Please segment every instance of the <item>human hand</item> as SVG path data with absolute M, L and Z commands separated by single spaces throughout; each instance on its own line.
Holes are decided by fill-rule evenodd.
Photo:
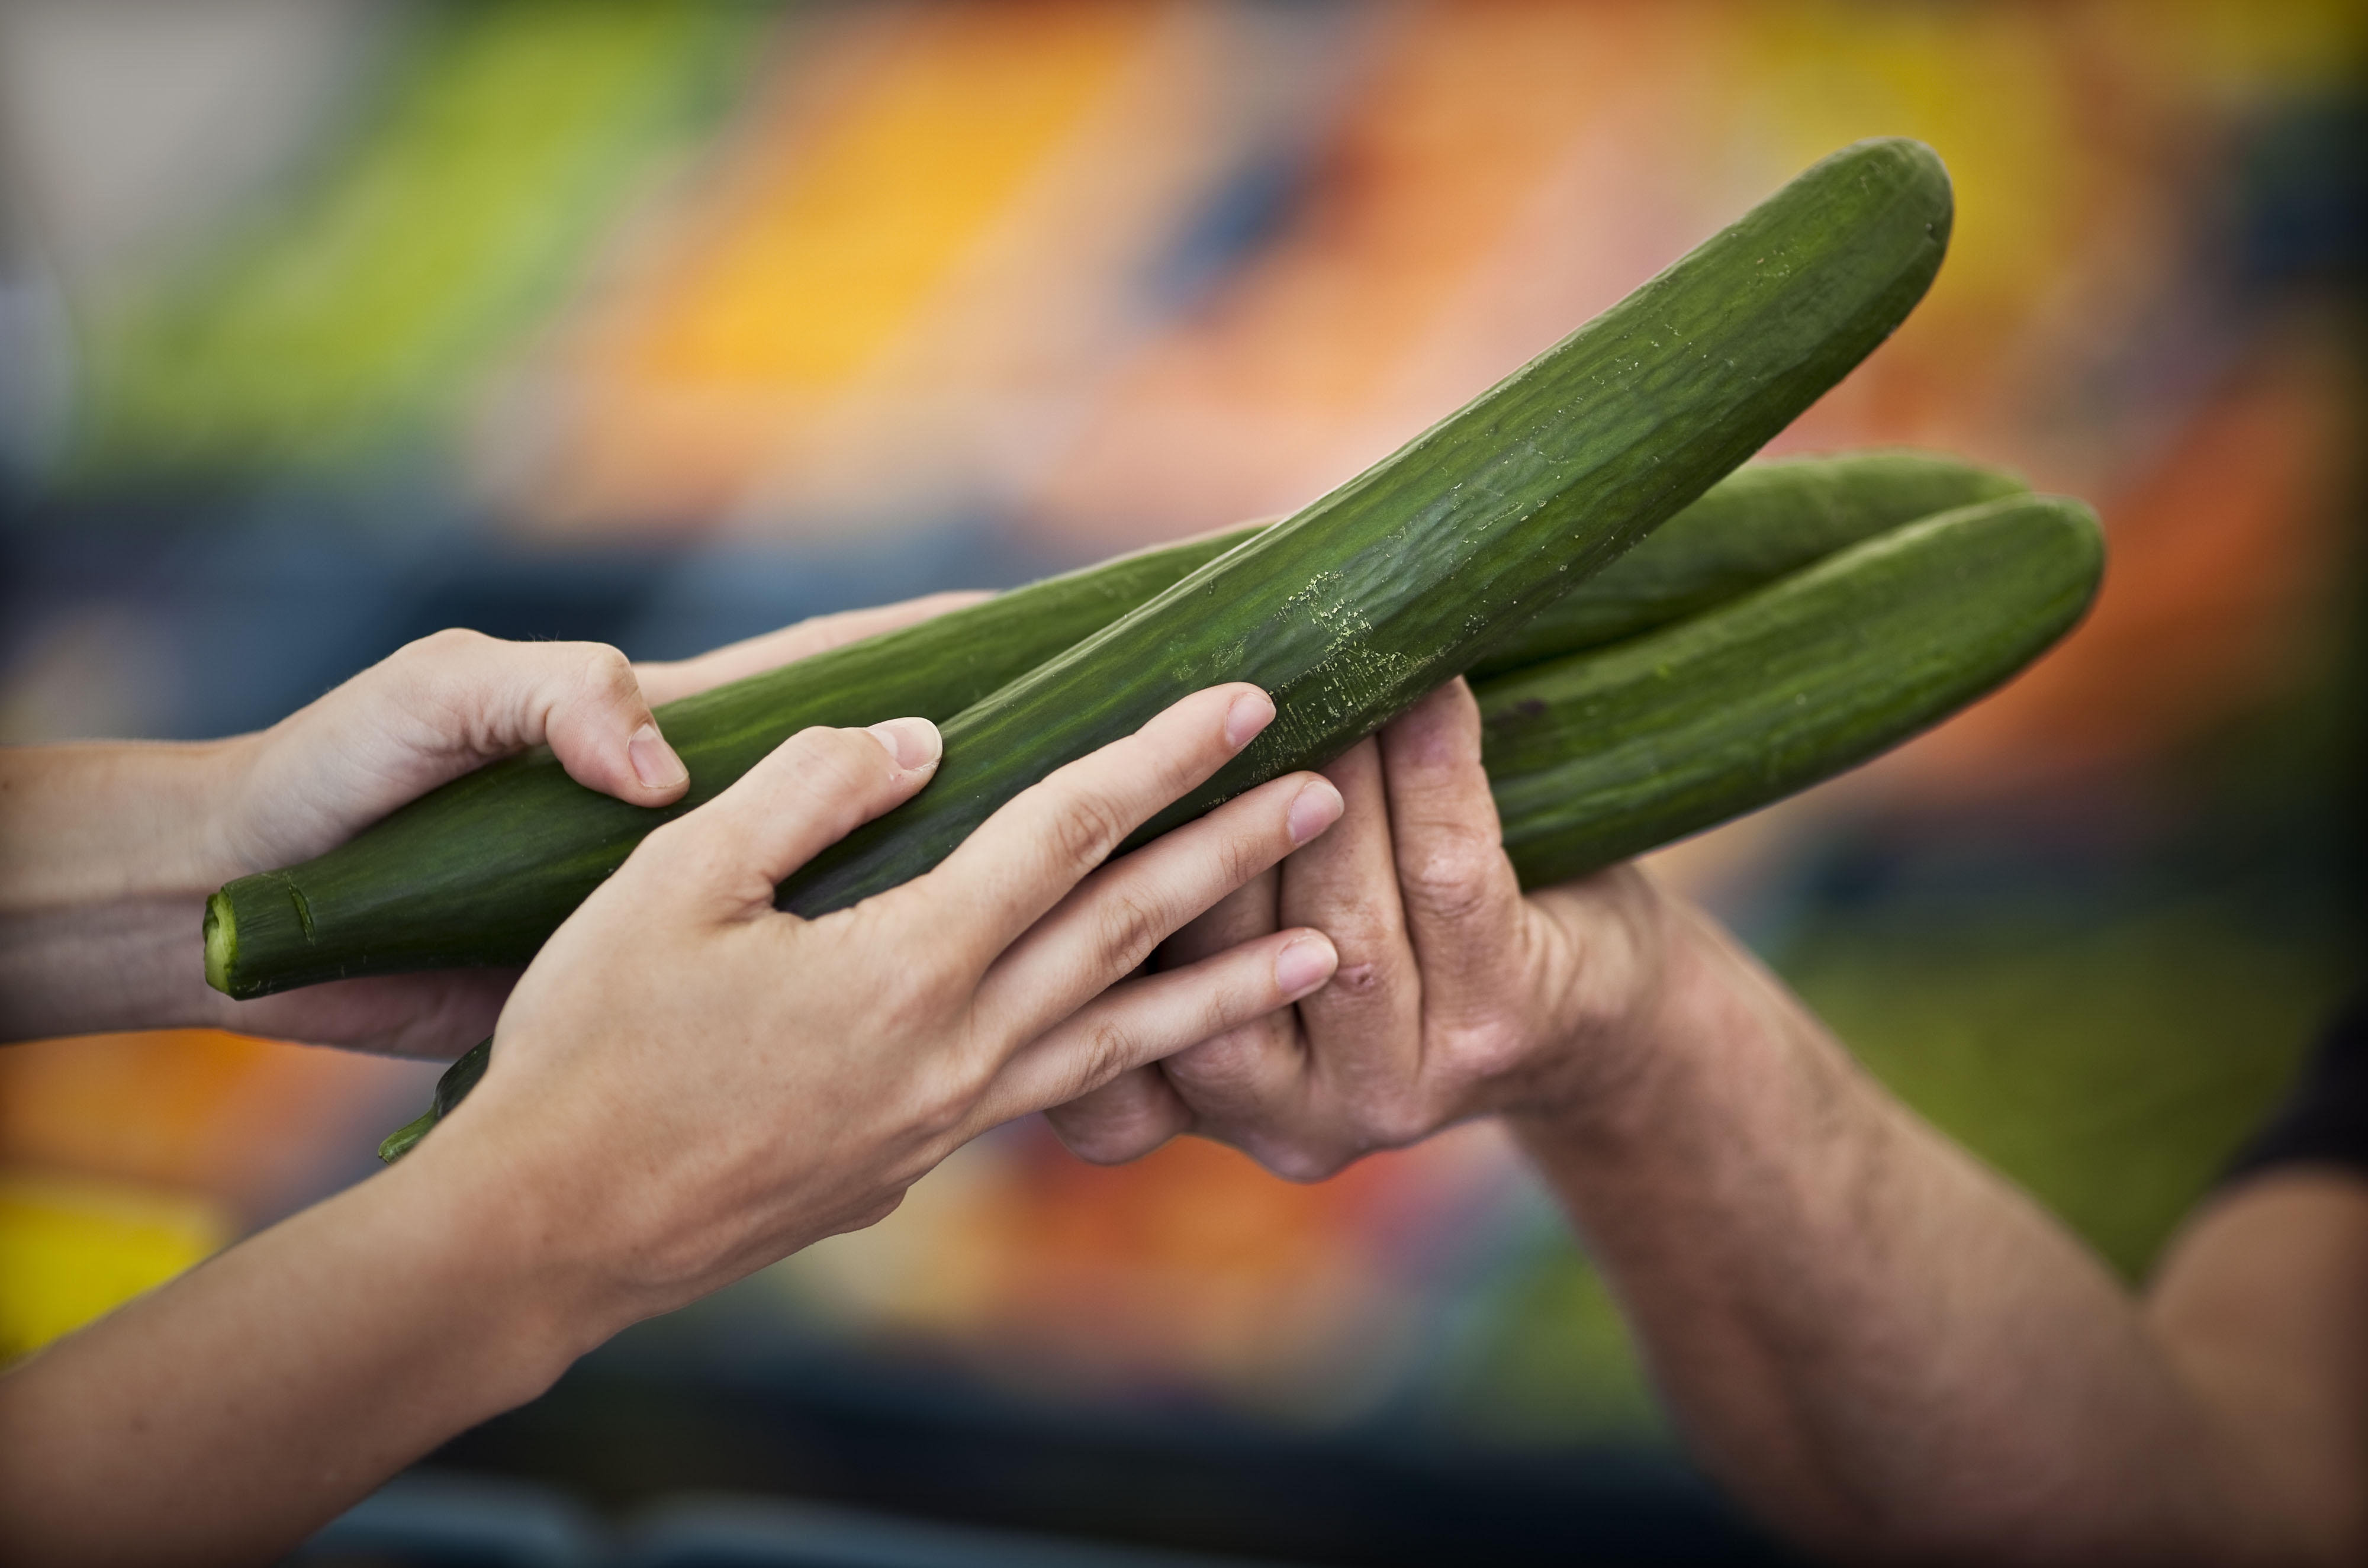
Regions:
M 1275 779 L 1118 860 L 1103 861 L 1133 828 L 1216 771 L 1273 718 L 1272 702 L 1239 683 L 1188 697 L 1137 733 L 1063 769 L 1003 807 L 934 871 L 853 907 L 810 922 L 773 908 L 774 887 L 817 851 L 917 791 L 936 768 L 939 740 L 925 720 L 801 733 L 712 802 L 653 833 L 544 946 L 503 1011 L 486 1078 L 392 1174 L 506 1196 L 521 1245 L 552 1252 L 546 1275 L 575 1291 L 568 1316 L 594 1337 L 702 1294 L 826 1234 L 876 1221 L 943 1155 L 988 1127 L 1092 1090 L 1178 1046 L 1236 1028 L 1322 985 L 1335 960 L 1322 933 L 1286 929 L 1218 946 L 1157 975 L 1126 978 L 1172 931 L 1331 824 L 1342 807 L 1338 790 L 1312 773 Z
M 230 744 L 224 804 L 215 824 L 211 888 L 236 876 L 294 863 L 324 852 L 416 797 L 497 758 L 545 742 L 576 782 L 641 806 L 663 806 L 680 799 L 689 777 L 659 731 L 651 707 L 928 618 L 985 596 L 953 593 L 817 618 L 687 660 L 634 665 L 605 643 L 510 642 L 463 631 L 442 631 L 410 644 L 277 725 Z M 466 969 L 337 982 L 218 1008 L 226 1025 L 249 1032 L 409 1054 L 448 1057 L 489 1033 L 517 971 Z
M 938 760 L 938 733 L 920 720 L 798 733 L 719 797 L 652 834 L 545 945 L 502 1013 L 492 1065 L 477 1090 L 399 1164 L 279 1222 L 7 1371 L 0 1393 L 0 1536 L 34 1561 L 270 1560 L 437 1443 L 545 1391 L 576 1357 L 632 1321 L 687 1301 L 823 1235 L 878 1219 L 914 1179 L 973 1133 L 1304 995 L 1331 973 L 1333 950 L 1318 932 L 1280 933 L 1154 977 L 1127 978 L 1165 936 L 1336 820 L 1338 792 L 1309 773 L 1276 780 L 1120 859 L 1104 860 L 1135 826 L 1217 771 L 1274 716 L 1264 694 L 1238 684 L 1200 693 L 1008 803 L 933 872 L 852 908 L 813 922 L 773 910 L 775 882 L 824 846 L 921 789 Z
M 1461 679 L 1436 692 L 1325 770 L 1346 800 L 1345 819 L 1331 833 L 1229 897 L 1165 946 L 1159 961 L 1183 964 L 1289 924 L 1325 930 L 1340 954 L 1336 979 L 1307 999 L 1132 1072 L 1048 1114 L 1071 1150 L 1099 1164 L 1135 1158 L 1184 1131 L 1232 1143 L 1285 1177 L 1316 1180 L 1373 1149 L 1405 1146 L 1460 1119 L 1500 1111 L 1554 1115 L 1593 1101 L 1644 1063 L 1643 1034 L 1632 1022 L 1657 987 L 1671 933 L 1687 927 L 1646 876 L 1629 866 L 1524 897 L 1506 855 L 1480 755 L 1480 714 Z

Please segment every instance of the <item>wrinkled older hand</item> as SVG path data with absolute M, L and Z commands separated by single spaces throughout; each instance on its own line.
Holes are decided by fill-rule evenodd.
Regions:
M 1478 707 L 1461 679 L 1431 696 L 1325 770 L 1346 800 L 1345 818 L 1329 834 L 1213 909 L 1164 947 L 1160 962 L 1184 963 L 1284 926 L 1321 928 L 1338 948 L 1340 966 L 1330 986 L 1295 1006 L 1200 1043 L 1049 1113 L 1054 1129 L 1076 1153 L 1106 1164 L 1137 1157 L 1180 1132 L 1235 1144 L 1281 1176 L 1315 1180 L 1372 1150 L 1406 1145 L 1458 1120 L 1489 1113 L 1543 1110 L 1583 1098 L 1638 1066 L 1624 1019 L 1649 994 L 1662 953 L 1668 907 L 1650 880 L 1630 866 L 1524 897 L 1505 853 L 1481 758 Z

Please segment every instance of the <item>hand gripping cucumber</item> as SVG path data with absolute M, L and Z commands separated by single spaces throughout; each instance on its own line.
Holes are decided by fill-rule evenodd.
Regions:
M 925 796 L 838 846 L 784 891 L 789 907 L 831 908 L 927 869 L 1003 798 L 1127 729 L 1197 681 L 1258 679 L 1278 698 L 1279 722 L 1210 790 L 1154 824 L 1167 826 L 1264 777 L 1332 755 L 1474 658 L 1519 659 L 1618 627 L 1616 617 L 1523 631 L 1520 624 L 1696 495 L 1881 341 L 1921 293 L 1945 246 L 1950 208 L 1946 177 L 1927 148 L 1897 141 L 1861 143 L 1827 160 L 1611 311 L 1396 455 L 1283 524 L 1133 557 L 666 708 L 660 718 L 694 778 L 685 803 L 654 813 L 579 789 L 541 751 L 455 781 L 318 860 L 232 882 L 210 901 L 205 931 L 209 982 L 238 997 L 340 977 L 455 964 L 519 964 L 652 826 L 712 795 L 795 728 L 913 712 L 948 720 L 948 759 Z M 1640 625 L 1694 602 L 1648 582 L 1660 605 Z M 1071 648 L 1093 626 L 1104 642 Z
M 1752 810 L 1840 772 L 1923 730 L 2005 681 L 2067 631 L 2092 599 L 2102 572 L 2102 537 L 2089 508 L 2063 497 L 2019 496 L 1953 510 L 1893 529 L 1685 620 L 1611 647 L 1573 654 L 1475 686 L 1484 722 L 1484 750 L 1508 852 L 1526 887 L 1564 881 Z M 482 1044 L 447 1073 L 428 1112 L 381 1145 L 382 1158 L 397 1158 L 473 1085 L 489 1055 Z

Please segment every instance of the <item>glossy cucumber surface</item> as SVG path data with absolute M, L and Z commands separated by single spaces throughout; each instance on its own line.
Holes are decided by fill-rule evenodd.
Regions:
M 1882 339 L 1921 293 L 1946 242 L 1950 194 L 1936 158 L 1916 143 L 1887 141 L 1846 149 L 1459 415 L 1289 522 L 1143 552 L 660 709 L 660 721 L 693 777 L 684 802 L 655 812 L 581 789 L 543 748 L 454 781 L 314 861 L 233 881 L 210 900 L 205 932 L 209 983 L 241 998 L 329 979 L 437 967 L 520 964 L 653 827 L 713 796 L 796 729 L 916 712 L 948 723 L 949 761 L 923 798 L 832 852 L 785 892 L 790 907 L 832 908 L 928 869 L 1001 801 L 1072 756 L 1123 733 L 1193 685 L 1236 677 L 1267 683 L 1283 710 L 1275 727 L 1209 790 L 1153 824 L 1172 825 L 1253 781 L 1332 755 L 1476 656 L 1490 670 L 1513 667 L 1663 621 L 1867 528 L 2011 480 L 1921 454 L 1873 454 L 1748 470 L 1694 505 L 1712 523 L 1619 557 L 1600 585 L 1559 615 L 1555 596 L 1693 497 Z M 1177 580 L 1255 540 L 1256 566 L 1187 586 Z M 1082 665 L 1080 639 L 1121 632 L 1125 631 Z M 1063 709 L 1036 750 L 1025 745 L 1031 724 Z M 1169 602 L 1154 625 L 1134 623 L 1164 589 Z M 1726 537 L 1764 508 L 1783 521 Z M 1741 507 L 1720 500 L 1732 485 L 1752 498 Z
M 1927 452 L 1895 450 L 1780 460 L 1741 467 L 1600 573 L 1575 585 L 1465 672 L 1474 680 L 1487 679 L 1569 653 L 1614 642 L 1694 614 L 1905 522 L 1959 506 L 2025 492 L 2029 487 L 2012 474 Z
M 2089 507 L 2061 497 L 2017 495 L 1904 525 L 1679 623 L 1613 646 L 1577 653 L 1474 687 L 1483 714 L 1484 751 L 1508 853 L 1525 886 L 1553 885 L 1703 829 L 1833 776 L 1930 726 L 2007 680 L 2074 626 L 2093 598 L 2104 563 L 2101 534 Z M 484 1070 L 489 1046 L 479 1045 L 445 1074 L 428 1112 L 385 1141 L 381 1157 L 397 1159 L 468 1091 Z
M 660 722 L 694 777 L 689 801 L 666 812 L 637 809 L 574 783 L 544 747 L 455 781 L 308 865 L 235 882 L 219 897 L 217 984 L 243 996 L 324 978 L 438 965 L 521 963 L 652 828 L 726 787 L 780 741 L 809 723 L 860 723 L 907 711 L 942 720 L 1127 612 L 1265 524 L 1117 559 L 661 708 Z M 1512 633 L 1498 653 L 1470 671 L 1474 680 L 1619 639 L 1682 617 L 1883 528 L 1966 502 L 2020 489 L 2013 477 L 1930 452 L 1878 451 L 1755 462 L 1730 474 L 1642 543 Z M 300 893 L 313 924 L 289 920 Z
M 1894 139 L 1859 142 L 1824 160 L 1650 282 L 1396 453 L 950 721 L 939 773 L 920 796 L 834 845 L 782 885 L 777 903 L 806 915 L 842 908 L 931 869 L 997 807 L 1052 771 L 1128 733 L 1189 692 L 1230 679 L 1255 682 L 1275 699 L 1276 720 L 1207 786 L 1153 818 L 1130 842 L 1142 842 L 1271 777 L 1324 762 L 1485 655 L 1576 583 L 1605 566 L 1753 453 L 1883 341 L 1923 295 L 1944 253 L 1952 208 L 1948 176 L 1929 147 Z
M 1030 585 L 938 618 L 657 708 L 658 722 L 689 771 L 692 785 L 681 803 L 651 811 L 576 785 L 545 745 L 439 787 L 313 861 L 232 881 L 211 898 L 204 926 L 209 983 L 241 999 L 336 978 L 446 967 L 520 965 L 652 829 L 712 798 L 790 735 L 811 725 L 860 725 L 909 713 L 944 720 L 1257 531 L 1255 528 L 1156 549 Z
M 1835 775 L 1921 731 L 2003 682 L 2061 637 L 2087 609 L 2101 576 L 2104 546 L 2093 512 L 2064 497 L 2023 496 L 1986 503 L 1906 525 L 1691 619 L 1613 647 L 1554 662 L 1480 687 L 1486 758 L 1508 852 L 1526 886 L 1564 881 L 1729 819 Z

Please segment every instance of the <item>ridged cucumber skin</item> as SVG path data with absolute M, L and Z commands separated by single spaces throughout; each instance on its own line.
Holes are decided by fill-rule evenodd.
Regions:
M 1484 752 L 1508 853 L 1525 886 L 1558 883 L 1713 825 L 1841 772 L 1923 730 L 2005 681 L 2070 630 L 2091 602 L 2103 572 L 2103 540 L 2093 511 L 2068 498 L 2023 495 L 1966 507 L 1895 529 L 1686 621 L 1608 649 L 1553 663 L 1482 687 Z
M 1946 248 L 1949 182 L 1929 148 L 1889 140 L 1838 153 L 1579 333 L 1368 473 L 1220 560 L 1258 553 L 1255 566 L 1190 577 L 1076 649 L 1076 620 L 1039 615 L 1024 591 L 978 608 L 957 644 L 937 622 L 672 706 L 661 716 L 694 778 L 684 811 L 708 798 L 796 728 L 914 712 L 948 720 L 948 760 L 923 798 L 837 846 L 787 890 L 791 908 L 837 907 L 928 869 L 1001 801 L 1056 766 L 1124 733 L 1194 686 L 1229 677 L 1260 681 L 1278 697 L 1279 721 L 1211 787 L 1145 830 L 1172 826 L 1259 778 L 1330 756 L 1488 649 L 1485 646 L 1708 487 L 1879 343 L 1921 295 Z M 650 812 L 579 790 L 543 752 L 497 765 L 430 795 L 316 862 L 236 881 L 210 900 L 206 935 L 209 982 L 240 998 L 353 975 L 461 965 L 524 963 L 556 923 L 670 812 Z M 983 650 L 1027 645 L 1025 670 L 1059 649 L 1070 651 L 957 716 L 945 711 L 965 671 L 985 683 Z
M 660 708 L 659 721 L 693 773 L 686 804 L 653 812 L 575 784 L 543 747 L 454 782 L 311 863 L 236 881 L 215 896 L 207 972 L 217 987 L 245 997 L 326 978 L 457 964 L 520 964 L 653 827 L 723 789 L 786 736 L 805 724 L 866 722 L 905 711 L 944 720 L 1261 530 L 1263 524 L 1144 551 L 1017 590 L 932 620 Z M 1930 452 L 1882 451 L 1781 460 L 1739 468 L 1634 549 L 1520 628 L 1475 679 L 1502 667 L 1521 667 L 1662 624 L 1875 531 L 1960 503 L 2021 488 L 2013 477 Z M 311 941 L 294 915 L 300 892 L 313 924 Z
M 1483 749 L 1507 851 L 1525 888 L 1563 882 L 1750 811 L 1833 776 L 1935 723 L 2009 678 L 2078 622 L 2101 580 L 2104 544 L 2093 512 L 2075 500 L 2017 495 L 1906 524 L 1691 619 L 1622 644 L 1583 652 L 1475 687 L 1483 720 Z M 439 1081 L 429 1111 L 382 1142 L 381 1158 L 398 1159 L 470 1090 L 488 1062 L 490 1040 L 465 1053 Z
M 2029 491 L 2018 476 L 1925 451 L 1889 450 L 1773 460 L 1739 468 L 1602 572 L 1577 584 L 1465 673 L 1477 682 L 1573 652 L 1610 644 L 1695 614 L 1909 520 Z
M 1256 527 L 1155 549 L 1030 585 L 938 618 L 657 708 L 658 722 L 689 771 L 692 785 L 681 803 L 652 811 L 576 785 L 545 746 L 487 767 L 421 797 L 336 849 L 299 866 L 237 879 L 210 898 L 204 928 L 209 983 L 237 999 L 345 977 L 445 967 L 523 965 L 575 907 L 656 826 L 715 796 L 791 733 L 812 725 L 860 725 L 910 713 L 942 721 L 1258 531 Z
M 1178 699 L 1218 681 L 1250 680 L 1272 695 L 1278 713 L 1265 732 L 1206 786 L 1158 814 L 1129 842 L 1142 842 L 1266 779 L 1326 761 L 1475 660 L 1571 585 L 1602 567 L 1744 460 L 1883 342 L 1925 292 L 1944 254 L 1952 211 L 1949 181 L 1937 155 L 1920 143 L 1893 139 L 1859 142 L 1827 158 L 1624 300 L 1383 461 L 951 721 L 939 774 L 919 797 L 834 845 L 784 884 L 776 902 L 806 915 L 842 908 L 931 869 L 997 807 L 1050 772 L 1133 731 Z

